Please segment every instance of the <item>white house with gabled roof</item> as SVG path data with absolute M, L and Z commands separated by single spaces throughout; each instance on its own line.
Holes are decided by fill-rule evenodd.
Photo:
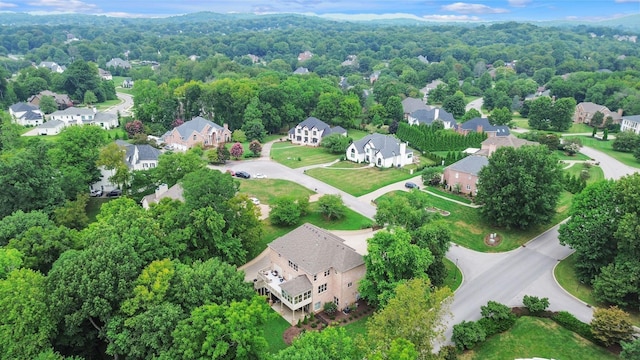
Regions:
M 323 137 L 333 134 L 339 134 L 343 136 L 347 136 L 347 131 L 343 128 L 339 126 L 331 127 L 324 122 L 314 117 L 309 117 L 293 128 L 288 131 L 288 137 L 292 144 L 315 146 L 319 146 Z
M 349 145 L 346 151 L 346 158 L 351 161 L 361 163 L 368 163 L 374 166 L 385 168 L 392 167 L 401 167 L 413 163 L 413 152 L 407 149 L 407 144 L 402 142 L 393 136 L 375 133 L 366 136 L 360 140 L 356 141 Z

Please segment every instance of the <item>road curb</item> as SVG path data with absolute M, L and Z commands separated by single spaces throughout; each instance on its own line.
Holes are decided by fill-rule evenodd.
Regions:
M 555 272 L 556 267 L 558 266 L 561 261 L 566 259 L 569 255 L 568 256 L 564 258 L 557 262 L 554 266 L 552 270 L 552 276 L 556 285 L 564 292 L 587 307 L 592 309 L 596 311 L 597 307 L 591 305 L 580 299 L 566 290 L 565 288 L 560 285 L 556 277 Z

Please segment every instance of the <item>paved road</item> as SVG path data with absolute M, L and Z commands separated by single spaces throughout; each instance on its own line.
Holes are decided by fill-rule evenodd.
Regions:
M 600 163 L 600 166 L 604 172 L 605 178 L 610 179 L 618 179 L 624 176 L 640 171 L 640 169 L 631 167 L 624 164 L 620 162 L 614 158 L 600 151 L 585 146 L 579 151 L 582 153 L 590 157 Z
M 117 97 L 121 100 L 121 103 L 113 106 L 104 112 L 115 114 L 119 112 L 121 116 L 128 116 L 132 115 L 131 110 L 133 106 L 133 97 L 127 93 L 116 92 Z
M 473 108 L 477 110 L 484 116 L 484 115 L 482 111 L 483 102 L 484 102 L 483 98 L 479 98 L 477 99 L 472 101 L 466 105 L 465 110 L 466 111 L 471 110 L 469 109 Z

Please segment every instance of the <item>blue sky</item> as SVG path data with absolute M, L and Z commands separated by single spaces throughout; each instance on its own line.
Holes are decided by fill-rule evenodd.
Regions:
M 371 0 L 366 1 L 332 0 L 152 0 L 110 0 L 106 1 L 94 0 L 0 0 L 0 11 L 40 13 L 65 12 L 119 16 L 143 16 L 148 17 L 176 15 L 204 11 L 223 13 L 235 12 L 246 13 L 297 13 L 322 15 L 331 14 L 358 14 L 362 17 L 383 17 L 387 14 L 404 14 L 428 20 L 486 21 L 579 19 L 584 20 L 599 20 L 640 13 L 640 0 L 589 0 L 577 1 L 511 0 L 477 1 L 462 2 L 438 0 L 399 0 L 393 1 Z

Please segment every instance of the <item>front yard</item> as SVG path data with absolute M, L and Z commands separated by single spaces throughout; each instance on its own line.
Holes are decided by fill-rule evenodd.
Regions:
M 287 141 L 273 143 L 270 157 L 275 161 L 291 168 L 297 168 L 314 165 L 329 163 L 344 156 L 344 154 L 332 154 L 322 147 L 315 147 L 298 145 L 294 145 Z
M 632 153 L 619 152 L 612 149 L 613 142 L 612 140 L 606 141 L 599 140 L 590 136 L 577 136 L 581 140 L 583 145 L 600 151 L 608 155 L 629 166 L 633 167 L 640 168 L 640 162 L 636 160 Z
M 364 166 L 354 169 L 342 169 L 345 167 L 357 167 L 358 165 L 348 161 L 344 161 L 325 168 L 315 168 L 306 171 L 306 174 L 352 195 L 357 197 L 364 195 L 382 187 L 417 176 L 404 170 L 392 168 L 386 169 L 382 169 L 374 167 Z

